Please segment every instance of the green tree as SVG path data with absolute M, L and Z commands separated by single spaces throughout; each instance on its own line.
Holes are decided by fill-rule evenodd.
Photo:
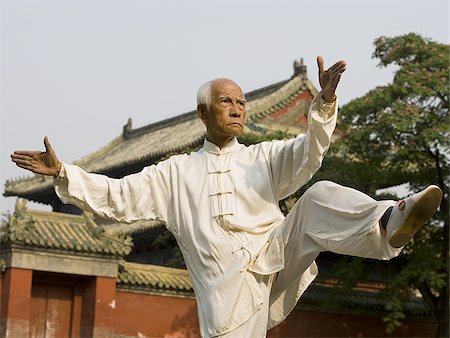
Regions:
M 374 197 L 379 189 L 408 183 L 411 190 L 417 191 L 430 184 L 437 184 L 445 193 L 438 213 L 416 236 L 399 257 L 389 262 L 384 272 L 388 287 L 389 301 L 386 306 L 389 314 L 385 319 L 389 332 L 399 326 L 404 316 L 402 299 L 405 295 L 405 290 L 418 289 L 433 311 L 438 323 L 438 337 L 449 337 L 449 290 L 448 286 L 449 266 L 449 211 L 448 207 L 450 158 L 449 77 L 449 45 L 440 44 L 413 33 L 396 37 L 381 37 L 375 40 L 375 51 L 372 57 L 379 58 L 381 68 L 392 64 L 396 70 L 392 83 L 377 87 L 365 95 L 350 102 L 341 108 L 338 126 L 343 132 L 343 136 L 334 144 L 319 173 L 314 179 L 327 178 L 363 191 Z M 344 279 L 349 275 L 341 270 Z

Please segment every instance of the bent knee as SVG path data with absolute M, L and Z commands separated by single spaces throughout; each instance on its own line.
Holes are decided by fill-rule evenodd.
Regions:
M 316 194 L 320 194 L 325 193 L 330 194 L 332 190 L 340 186 L 336 183 L 331 181 L 326 180 L 322 180 L 315 183 L 305 191 L 305 194 L 309 194 L 311 195 Z

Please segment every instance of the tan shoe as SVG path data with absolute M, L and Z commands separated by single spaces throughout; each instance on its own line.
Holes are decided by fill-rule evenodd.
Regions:
M 395 248 L 399 248 L 407 244 L 418 230 L 422 227 L 424 223 L 428 221 L 436 211 L 440 204 L 442 197 L 442 191 L 438 186 L 430 185 L 425 189 L 405 199 L 398 201 L 392 210 L 391 214 L 386 227 L 388 243 Z

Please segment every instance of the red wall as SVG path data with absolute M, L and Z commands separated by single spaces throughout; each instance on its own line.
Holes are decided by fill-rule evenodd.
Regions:
M 48 276 L 54 284 L 76 285 L 73 294 L 73 324 L 79 328 L 72 330 L 73 335 L 110 337 L 117 336 L 130 336 L 165 337 L 180 338 L 199 337 L 199 332 L 196 303 L 194 298 L 182 298 L 170 295 L 165 296 L 134 292 L 116 289 L 115 278 L 79 278 L 68 275 Z M 425 321 L 406 321 L 392 336 L 386 335 L 385 326 L 380 317 L 365 315 L 355 315 L 314 311 L 294 310 L 285 322 L 270 331 L 267 338 L 287 337 L 428 337 L 435 336 L 436 323 Z M 30 311 L 31 299 L 32 270 L 8 269 L 0 278 L 0 337 L 5 335 L 6 323 L 11 337 L 28 336 L 28 322 L 32 315 Z M 32 282 L 45 282 L 47 277 L 43 275 Z
M 11 336 L 6 331 L 14 332 L 16 337 L 28 336 L 29 314 L 31 302 L 31 289 L 32 271 L 23 269 L 11 268 L 6 270 L 3 276 L 1 292 L 1 299 L 2 299 L 0 311 L 0 337 Z
M 128 292 L 121 290 L 116 290 L 115 335 L 136 336 L 139 334 L 152 337 L 163 337 L 167 335 L 171 337 L 199 337 L 199 333 L 196 303 L 194 299 L 190 298 L 177 298 L 169 296 L 161 296 L 138 293 Z
M 139 333 L 153 337 L 199 337 L 196 303 L 194 299 L 187 299 L 134 293 L 117 290 L 116 295 L 116 315 L 115 334 L 120 335 L 138 336 Z M 436 323 L 427 321 L 405 321 L 401 328 L 395 331 L 391 336 L 385 332 L 385 324 L 380 317 L 366 315 L 330 313 L 315 311 L 307 311 L 296 309 L 290 315 L 285 322 L 268 332 L 268 338 L 285 337 L 398 337 L 434 337 L 437 328 Z
M 368 315 L 358 314 L 351 315 L 349 314 L 329 313 L 316 311 L 306 311 L 297 309 L 293 311 L 283 323 L 269 331 L 268 338 L 283 337 L 387 337 L 434 337 L 437 327 L 436 323 L 425 321 L 404 321 L 402 327 L 397 330 L 392 334 L 388 335 L 385 330 L 386 325 L 382 320 L 382 318 Z

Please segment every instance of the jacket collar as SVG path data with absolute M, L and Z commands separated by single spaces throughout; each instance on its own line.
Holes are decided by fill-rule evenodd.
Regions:
M 229 153 L 238 148 L 240 144 L 239 143 L 236 137 L 234 137 L 231 141 L 226 144 L 223 148 L 220 148 L 216 145 L 205 138 L 204 143 L 204 147 L 205 151 L 218 155 L 221 155 Z

